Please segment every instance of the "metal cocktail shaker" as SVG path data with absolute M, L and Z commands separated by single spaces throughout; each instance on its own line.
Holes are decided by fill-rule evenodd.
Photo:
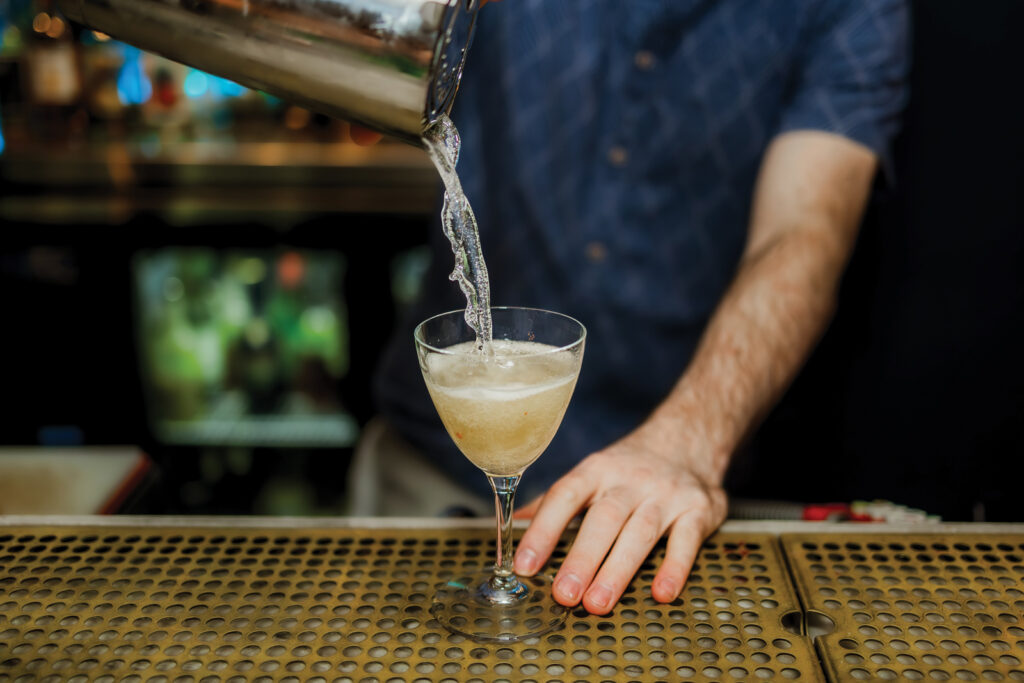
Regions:
M 418 145 L 423 128 L 452 107 L 481 0 L 58 0 L 58 6 L 68 18 L 138 47 L 327 114 L 350 120 Z

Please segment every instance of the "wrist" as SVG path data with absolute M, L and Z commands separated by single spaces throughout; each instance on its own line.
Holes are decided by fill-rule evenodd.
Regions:
M 701 410 L 688 409 L 681 406 L 665 404 L 657 409 L 648 419 L 641 428 L 647 441 L 655 445 L 655 450 L 666 458 L 680 463 L 707 485 L 721 487 L 734 447 L 729 445 L 704 417 Z

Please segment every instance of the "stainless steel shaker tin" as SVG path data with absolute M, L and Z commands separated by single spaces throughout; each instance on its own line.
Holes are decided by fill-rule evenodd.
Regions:
M 480 0 L 58 0 L 58 7 L 68 18 L 138 47 L 330 115 L 353 121 L 418 145 L 423 128 L 451 108 L 471 39 Z

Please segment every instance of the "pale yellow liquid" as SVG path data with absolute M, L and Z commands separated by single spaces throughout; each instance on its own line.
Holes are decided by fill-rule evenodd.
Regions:
M 578 376 L 580 356 L 572 351 L 551 352 L 554 347 L 533 342 L 494 340 L 492 344 L 494 355 L 490 357 L 476 351 L 474 341 L 446 348 L 446 353 L 431 353 L 426 358 L 425 380 L 430 395 L 446 429 L 463 454 L 488 474 L 505 476 L 519 474 L 541 454 L 556 433 L 569 402 Z

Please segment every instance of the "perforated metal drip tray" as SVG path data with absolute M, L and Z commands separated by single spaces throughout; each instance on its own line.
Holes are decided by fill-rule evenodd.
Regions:
M 724 530 L 708 540 L 680 599 L 664 606 L 650 599 L 650 583 L 664 549 L 656 549 L 612 614 L 602 618 L 575 611 L 560 631 L 513 645 L 482 645 L 444 631 L 428 614 L 435 586 L 491 561 L 494 543 L 491 528 L 310 528 L 49 526 L 0 524 L 0 681 L 123 681 L 165 683 L 232 681 L 389 681 L 876 680 L 889 678 L 947 680 L 1024 680 L 1024 562 L 1024 535 L 962 539 L 958 537 L 775 534 Z M 810 614 L 826 613 L 837 628 L 816 640 L 794 633 L 801 620 L 801 601 Z M 561 544 L 549 569 L 553 571 L 565 554 Z
M 901 535 L 840 536 L 832 535 L 784 535 L 782 545 L 790 561 L 801 599 L 810 614 L 826 614 L 836 629 L 815 641 L 830 679 L 839 681 L 874 680 L 1024 680 L 1024 535 Z
M 0 528 L 0 680 L 197 681 L 631 680 L 753 678 L 819 680 L 814 656 L 805 640 L 783 630 L 782 615 L 798 609 L 772 536 L 721 533 L 709 542 L 682 598 L 671 605 L 654 603 L 649 588 L 660 550 L 647 562 L 615 611 L 605 618 L 575 612 L 561 631 L 509 646 L 481 645 L 442 630 L 428 615 L 434 587 L 468 568 L 490 562 L 494 532 L 488 529 L 373 530 L 137 529 Z

